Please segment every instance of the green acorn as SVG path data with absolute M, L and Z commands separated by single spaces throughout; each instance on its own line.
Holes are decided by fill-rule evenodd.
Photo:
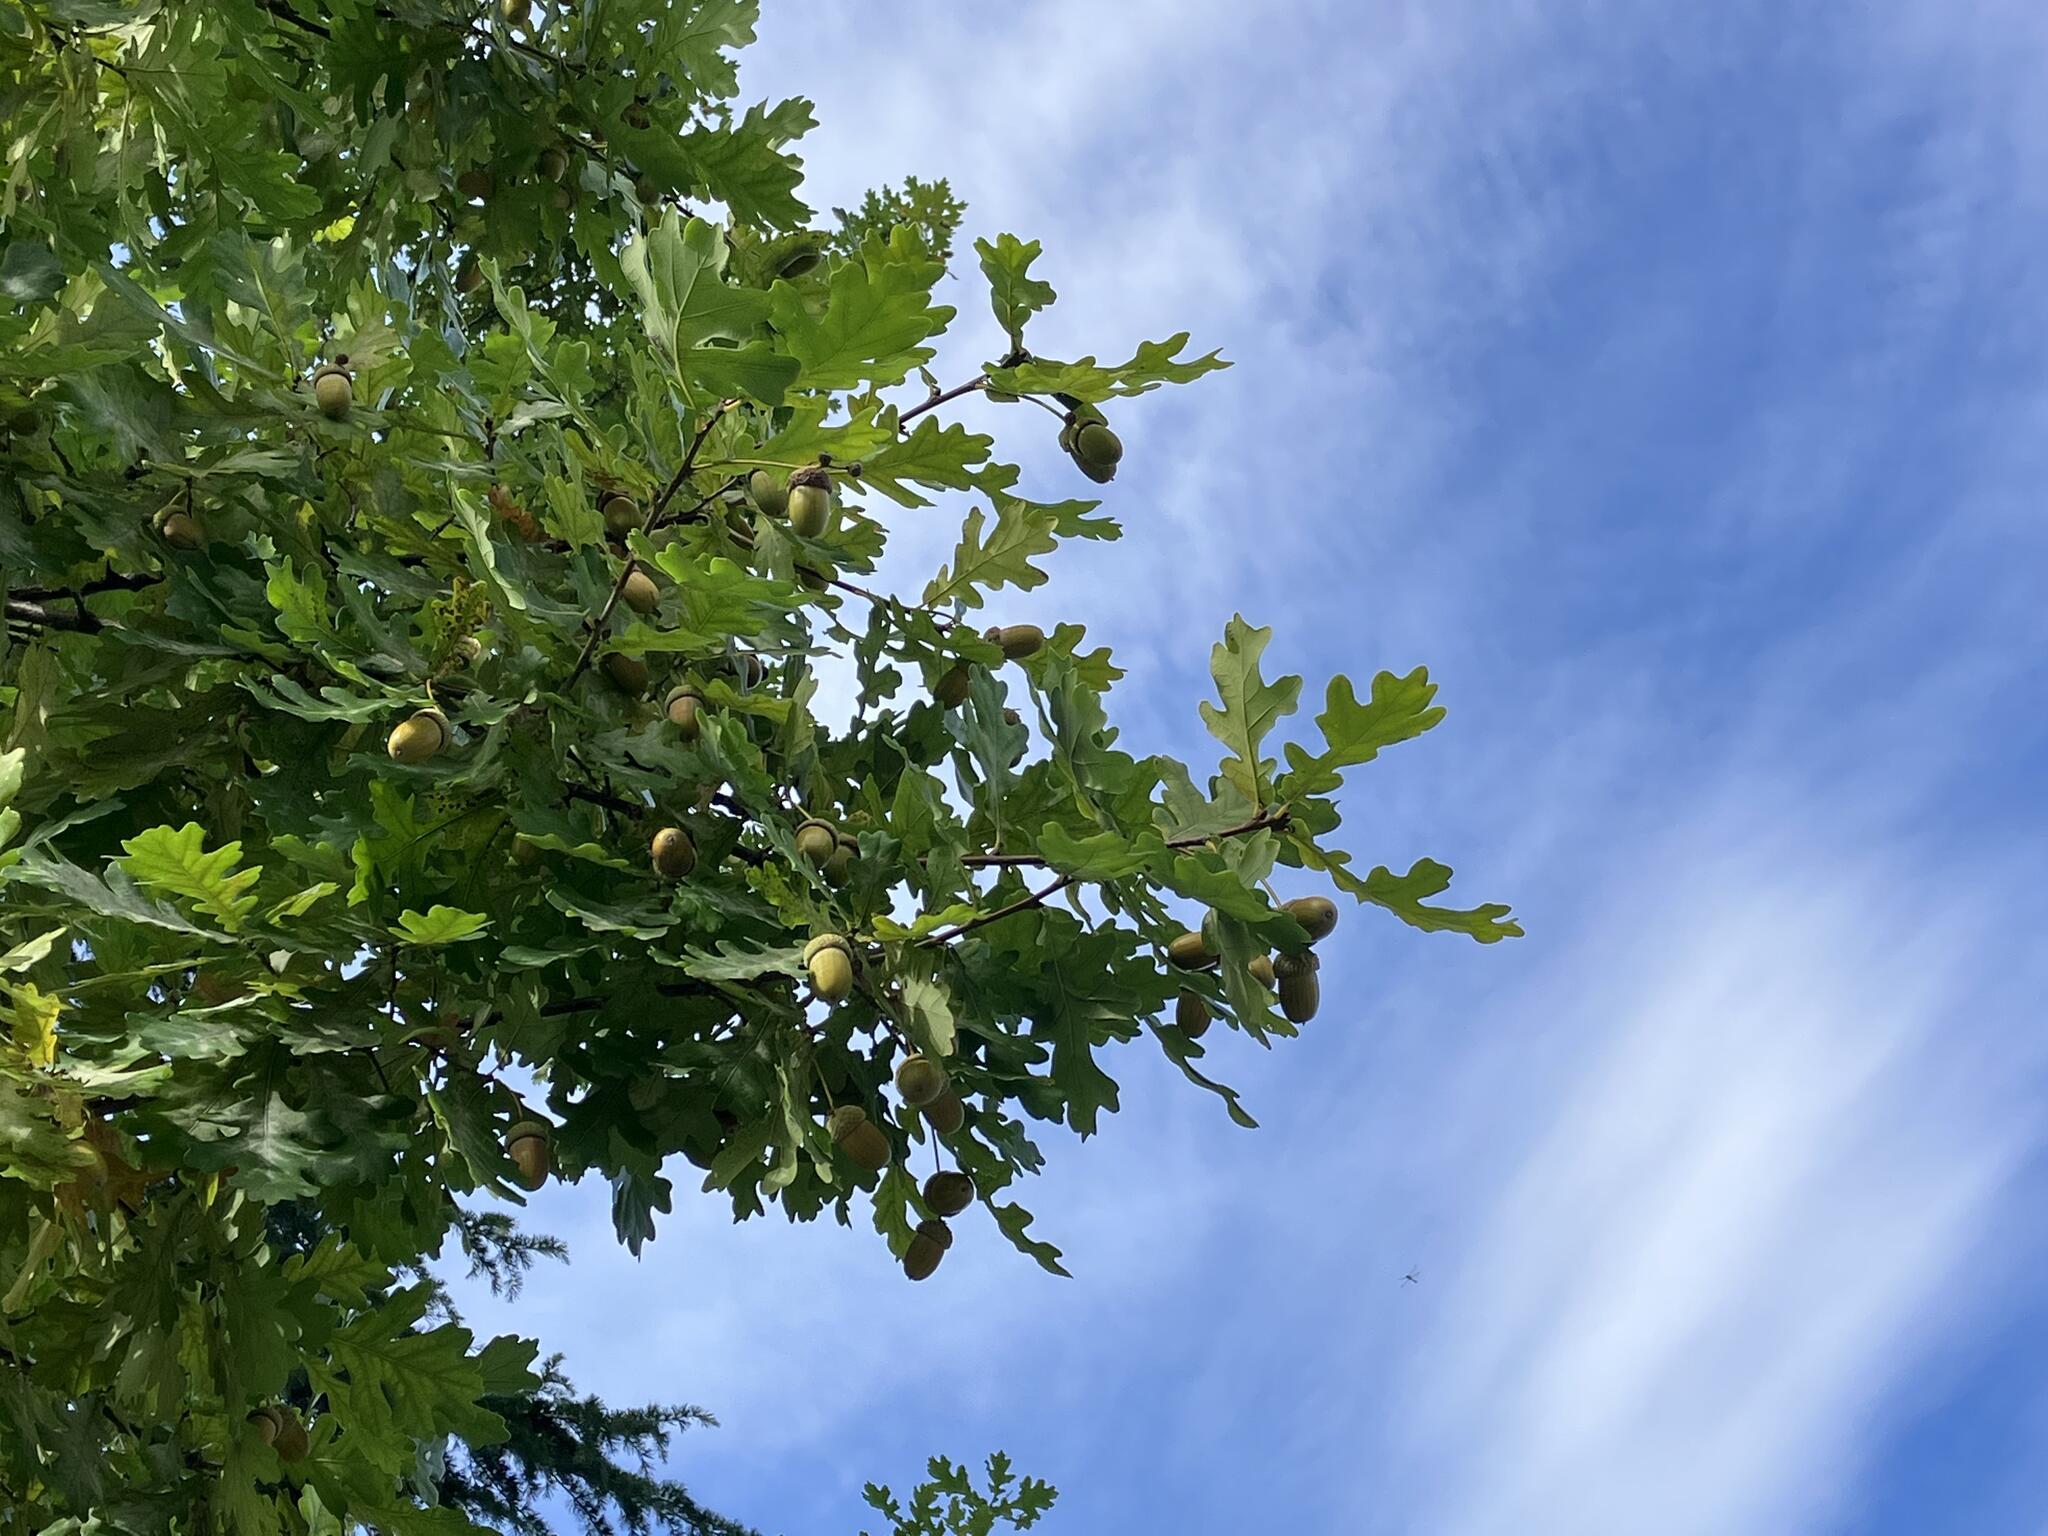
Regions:
M 644 694 L 649 681 L 648 667 L 643 659 L 613 651 L 604 657 L 601 666 L 611 682 L 624 693 L 635 696 Z
M 411 765 L 423 763 L 445 749 L 451 740 L 451 729 L 445 716 L 436 708 L 420 709 L 391 731 L 387 741 L 387 753 L 395 762 Z
M 985 638 L 1000 648 L 1007 660 L 1021 660 L 1036 654 L 1044 645 L 1046 637 L 1042 628 L 1036 625 L 1023 624 L 1009 626 L 991 627 L 985 634 Z
M 1205 999 L 1196 992 L 1184 989 L 1180 992 L 1176 1006 L 1176 1023 L 1181 1032 L 1190 1040 L 1200 1039 L 1207 1031 L 1212 1021 L 1212 1013 Z
M 198 550 L 206 544 L 207 538 L 204 526 L 197 517 L 184 511 L 170 510 L 158 514 L 154 521 L 155 530 L 164 541 L 174 548 L 186 551 Z
M 953 1240 L 951 1230 L 943 1220 L 934 1218 L 920 1223 L 903 1257 L 903 1265 L 906 1275 L 914 1281 L 921 1281 L 934 1273 Z
M 607 535 L 614 540 L 622 540 L 641 526 L 642 516 L 641 510 L 633 498 L 620 491 L 609 491 L 601 498 L 600 509 Z
M 1069 453 L 1085 475 L 1099 483 L 1106 483 L 1113 479 L 1123 451 L 1120 439 L 1105 423 L 1091 420 L 1078 425 L 1073 433 Z
M 1253 957 L 1247 964 L 1248 971 L 1263 986 L 1270 991 L 1276 987 L 1276 971 L 1272 960 L 1269 956 L 1261 954 Z
M 1216 955 L 1201 932 L 1186 931 L 1171 940 L 1167 949 L 1168 962 L 1179 969 L 1196 970 L 1209 968 L 1216 963 Z
M 842 832 L 836 837 L 834 850 L 822 867 L 821 873 L 828 884 L 835 888 L 843 886 L 850 876 L 854 859 L 858 856 L 858 842 L 850 835 Z
M 747 479 L 747 495 L 759 511 L 772 517 L 781 517 L 787 512 L 789 501 L 788 489 L 781 479 L 765 469 L 754 469 Z
M 921 1108 L 938 1099 L 949 1086 L 948 1076 L 940 1063 L 922 1055 L 912 1055 L 899 1065 L 895 1074 L 895 1083 L 899 1094 L 908 1105 Z
M 569 162 L 567 153 L 558 146 L 549 146 L 540 153 L 536 168 L 539 175 L 545 180 L 559 182 L 567 173 Z
M 787 507 L 792 530 L 801 537 L 813 539 L 823 537 L 832 524 L 833 502 L 829 472 L 820 467 L 805 467 L 792 472 L 787 481 Z
M 552 1167 L 551 1128 L 544 1121 L 526 1118 L 514 1124 L 506 1134 L 506 1150 L 519 1171 L 520 1182 L 527 1190 L 538 1190 L 546 1183 Z
M 838 847 L 837 829 L 829 822 L 815 818 L 810 818 L 801 823 L 796 832 L 794 840 L 799 853 L 814 865 L 823 865 L 832 858 Z
M 888 1166 L 893 1153 L 886 1134 L 870 1120 L 860 1106 L 846 1105 L 834 1110 L 828 1118 L 828 1129 L 835 1142 L 855 1165 L 869 1171 L 879 1171 Z
M 851 947 L 843 935 L 829 933 L 815 937 L 805 946 L 802 957 L 814 991 L 821 1000 L 835 1004 L 845 999 L 852 991 L 854 978 Z
M 322 414 L 333 420 L 340 420 L 349 416 L 353 402 L 352 376 L 346 368 L 333 362 L 317 369 L 312 379 L 315 399 Z
M 685 684 L 670 689 L 663 702 L 663 712 L 668 721 L 676 727 L 679 736 L 686 742 L 696 741 L 701 733 L 704 702 L 696 690 Z
M 959 1131 L 964 1123 L 964 1104 L 958 1092 L 949 1083 L 943 1092 L 931 1102 L 921 1107 L 920 1112 L 938 1134 L 949 1136 Z
M 943 708 L 949 709 L 956 708 L 965 703 L 969 695 L 971 680 L 971 673 L 967 664 L 963 662 L 955 665 L 943 675 L 933 687 L 933 698 Z
M 974 1200 L 976 1192 L 971 1176 L 959 1171 L 942 1171 L 933 1173 L 925 1182 L 921 1192 L 925 1205 L 939 1218 L 950 1218 L 965 1210 Z
M 1291 1021 L 1298 1024 L 1312 1020 L 1319 1008 L 1320 992 L 1318 974 L 1320 962 L 1311 950 L 1297 955 L 1282 955 L 1274 963 L 1282 1012 Z
M 683 829 L 671 826 L 660 829 L 650 843 L 650 859 L 655 872 L 664 878 L 674 880 L 686 877 L 694 869 L 697 857 L 693 842 Z
M 1312 944 L 1327 936 L 1337 924 L 1339 914 L 1335 903 L 1326 897 L 1312 896 L 1293 899 L 1282 904 L 1281 910 L 1306 931 Z
M 627 575 L 621 589 L 621 598 L 628 607 L 642 615 L 652 614 L 659 606 L 660 594 L 657 585 L 641 566 L 635 563 Z

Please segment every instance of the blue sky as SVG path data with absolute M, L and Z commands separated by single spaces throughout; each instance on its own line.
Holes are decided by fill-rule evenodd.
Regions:
M 1114 1064 L 1127 1107 L 1095 1141 L 1059 1142 L 1031 1203 L 1078 1277 L 1048 1279 L 970 1218 L 937 1281 L 906 1286 L 870 1233 L 725 1221 L 719 1201 L 688 1200 L 637 1265 L 611 1246 L 602 1189 L 549 1190 L 535 1216 L 577 1255 L 510 1309 L 470 1301 L 472 1322 L 540 1334 L 589 1388 L 703 1403 L 724 1421 L 681 1447 L 675 1466 L 715 1506 L 789 1536 L 860 1530 L 859 1483 L 1000 1447 L 1062 1488 L 1054 1533 L 2048 1533 L 2048 1485 L 2023 1471 L 2048 1432 L 2048 1185 L 2038 904 L 2048 766 L 2048 279 L 2048 20 L 2031 4 L 1633 6 L 1592 0 L 1428 5 L 1048 0 L 1023 7 L 773 7 L 742 78 L 750 94 L 814 96 L 813 203 L 846 205 L 877 178 L 947 175 L 970 204 L 968 232 L 1041 238 L 1060 301 L 1031 338 L 1045 354 L 1114 353 L 1185 328 L 1237 367 L 1122 411 L 1121 545 L 1076 547 L 1002 617 L 1085 621 L 1131 671 L 1112 701 L 1130 747 L 1214 761 L 1192 708 L 1225 617 L 1277 625 L 1271 661 L 1311 678 L 1431 665 L 1449 721 L 1358 777 L 1347 798 L 1349 843 L 1367 863 L 1443 858 L 1468 898 L 1512 900 L 1530 937 L 1486 949 L 1349 911 L 1325 961 L 1323 1017 L 1273 1053 L 1226 1039 L 1211 1056 L 1265 1124 L 1249 1134 L 1138 1049 Z M 963 506 L 898 519 L 888 575 L 910 587 L 949 549 Z M 1019 442 L 1034 485 L 1081 493 L 1025 416 L 983 403 L 968 418 Z M 945 380 L 998 351 L 968 262 Z

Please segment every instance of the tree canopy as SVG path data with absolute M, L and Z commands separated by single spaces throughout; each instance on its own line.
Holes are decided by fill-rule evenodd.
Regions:
M 426 1268 L 468 1213 L 557 1177 L 607 1186 L 618 1238 L 637 1253 L 684 1188 L 734 1212 L 868 1222 L 915 1279 L 993 1231 L 1051 1270 L 1062 1258 L 1017 1197 L 1048 1129 L 1088 1136 L 1119 1103 L 1115 1048 L 1158 1049 L 1241 1125 L 1252 1119 L 1206 1061 L 1212 1022 L 1267 1043 L 1316 1013 L 1316 942 L 1337 919 L 1319 889 L 1485 943 L 1519 932 L 1502 906 L 1443 907 L 1444 866 L 1360 870 L 1336 841 L 1345 776 L 1442 717 L 1426 671 L 1327 680 L 1320 710 L 1296 723 L 1304 679 L 1263 673 L 1270 631 L 1233 617 L 1213 650 L 1213 768 L 1131 751 L 1105 712 L 1120 668 L 1074 624 L 1043 631 L 1001 613 L 1062 545 L 1121 536 L 1095 489 L 1131 472 L 1114 425 L 1147 394 L 1226 366 L 1179 334 L 1063 361 L 1031 351 L 1031 322 L 1056 301 L 1035 242 L 1002 232 L 955 251 L 962 206 L 944 185 L 905 181 L 825 224 L 801 198 L 805 100 L 740 106 L 734 56 L 754 35 L 751 0 L 611 0 L 574 6 L 411 0 L 0 0 L 0 464 L 0 1364 L 0 1499 L 18 1530 L 462 1532 L 473 1515 L 438 1497 L 449 1448 L 508 1444 L 507 1402 L 548 1392 L 533 1341 L 476 1338 L 436 1307 Z M 985 294 L 1009 348 L 953 385 L 929 372 L 955 310 L 935 295 L 949 267 Z M 872 582 L 892 524 L 957 517 L 958 547 L 921 588 L 895 596 Z M 1029 475 L 946 409 L 969 392 L 1008 402 L 1018 441 L 1059 441 L 1061 473 Z M 313 1224 L 314 1242 L 280 1240 L 286 1210 Z M 920 1185 L 911 1150 L 948 1168 Z

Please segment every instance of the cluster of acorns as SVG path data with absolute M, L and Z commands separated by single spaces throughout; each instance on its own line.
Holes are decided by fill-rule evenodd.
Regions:
M 1283 1015 L 1294 1023 L 1306 1023 L 1316 1015 L 1320 1004 L 1319 961 L 1312 948 L 1296 954 L 1254 957 L 1247 969 L 1267 988 L 1277 991 Z M 1327 897 L 1293 898 L 1280 908 L 1306 932 L 1311 946 L 1329 934 L 1337 923 L 1338 909 Z M 1208 970 L 1219 964 L 1219 956 L 1208 933 L 1189 929 L 1168 943 L 1168 962 L 1182 970 Z M 1205 998 L 1193 989 L 1182 988 L 1176 1003 L 1176 1025 L 1189 1040 L 1199 1039 L 1208 1030 L 1213 1015 Z
M 1000 649 L 1006 660 L 1021 661 L 1034 655 L 1044 647 L 1046 637 L 1042 628 L 1031 623 L 1003 626 L 992 626 L 984 632 L 983 638 Z M 932 687 L 933 698 L 944 709 L 955 709 L 967 702 L 974 670 L 963 660 L 947 670 Z M 1004 710 L 1004 720 L 1013 726 L 1022 722 L 1015 710 Z
M 1121 441 L 1099 413 L 1085 407 L 1077 407 L 1067 415 L 1059 436 L 1059 444 L 1085 476 L 1096 483 L 1105 484 L 1113 480 L 1123 453 Z
M 971 1177 L 962 1171 L 939 1171 L 930 1176 L 921 1188 L 922 1201 L 932 1216 L 918 1225 L 901 1259 L 907 1277 L 920 1281 L 933 1274 L 954 1240 L 947 1219 L 964 1211 L 977 1194 Z M 896 1068 L 895 1087 L 906 1105 L 920 1113 L 939 1135 L 952 1135 L 964 1125 L 965 1107 L 941 1063 L 923 1055 L 911 1055 Z M 889 1165 L 895 1153 L 887 1135 L 858 1104 L 835 1108 L 827 1118 L 827 1128 L 837 1146 L 856 1167 L 877 1173 Z M 828 935 L 836 944 L 814 945 L 805 953 L 818 994 L 832 1001 L 820 983 L 817 957 L 846 957 L 844 938 Z M 837 970 L 827 970 L 827 980 L 837 975 Z

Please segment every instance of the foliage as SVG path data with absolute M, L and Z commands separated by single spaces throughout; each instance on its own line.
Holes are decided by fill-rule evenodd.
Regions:
M 1051 1509 L 1058 1491 L 1044 1482 L 1027 1477 L 1016 1479 L 1007 1456 L 999 1452 L 988 1457 L 984 1471 L 988 1493 L 977 1490 L 967 1468 L 937 1456 L 928 1462 L 927 1477 L 913 1492 L 906 1506 L 897 1500 L 888 1487 L 869 1484 L 864 1491 L 867 1503 L 890 1519 L 890 1536 L 988 1536 L 999 1521 L 1019 1531 L 1031 1528 Z
M 1118 1102 L 1109 1048 L 1145 1038 L 1247 1121 L 1191 1036 L 1149 1022 L 1185 988 L 1256 1040 L 1291 1033 L 1251 966 L 1307 940 L 1270 894 L 1276 868 L 1310 872 L 1420 928 L 1512 935 L 1504 908 L 1442 909 L 1443 865 L 1357 874 L 1333 837 L 1345 774 L 1436 721 L 1427 674 L 1332 682 L 1314 730 L 1275 740 L 1304 684 L 1261 674 L 1267 632 L 1233 619 L 1215 653 L 1217 774 L 1126 751 L 1103 706 L 1119 669 L 1072 624 L 1009 659 L 965 617 L 1043 579 L 1050 552 L 1120 532 L 1075 485 L 1030 486 L 989 437 L 943 420 L 947 391 L 901 406 L 884 393 L 925 370 L 954 311 L 934 298 L 953 213 L 839 242 L 811 228 L 791 143 L 812 125 L 805 101 L 738 107 L 732 54 L 753 37 L 749 0 L 644 0 L 533 9 L 474 0 L 0 0 L 0 94 L 9 105 L 0 310 L 0 1011 L 0 1489 L 22 1529 L 461 1532 L 475 1522 L 436 1493 L 449 1451 L 518 1443 L 518 1404 L 580 1413 L 527 1340 L 476 1341 L 419 1275 L 450 1237 L 487 1244 L 458 1201 L 516 1200 L 535 1174 L 605 1182 L 618 1235 L 637 1252 L 674 1202 L 677 1153 L 738 1216 L 866 1217 L 898 1256 L 928 1213 L 905 1168 L 910 1148 L 938 1138 L 1012 1244 L 1059 1269 L 1011 1187 L 1043 1162 L 1031 1125 L 1091 1133 Z M 1026 354 L 1023 329 L 1053 299 L 1031 243 L 1006 235 L 975 247 L 1012 352 L 963 386 L 1016 397 L 1020 431 L 1100 423 L 1132 397 L 1224 366 L 1176 335 L 1112 364 Z M 892 521 L 965 499 L 959 550 L 915 603 L 867 587 Z M 913 1049 L 940 1060 L 964 1108 L 957 1132 L 891 1101 L 891 1069 Z M 806 941 L 844 934 L 855 985 L 832 1007 L 804 990 Z M 887 1155 L 866 1169 L 825 1128 L 831 1106 L 864 1107 Z M 1206 909 L 1219 968 L 1169 976 L 1164 947 Z M 792 472 L 834 492 L 816 524 L 778 510 Z M 819 865 L 796 846 L 805 819 L 830 821 L 844 855 Z M 660 828 L 687 832 L 688 874 L 649 867 Z M 310 1246 L 280 1236 L 279 1208 L 311 1210 Z M 272 1404 L 301 1412 L 310 1443 L 293 1450 Z M 1069 449 L 1094 484 L 1117 467 Z
M 899 188 L 891 186 L 868 190 L 858 210 L 833 209 L 841 226 L 831 244 L 844 255 L 855 255 L 873 237 L 887 241 L 899 226 L 912 231 L 919 251 L 944 263 L 951 257 L 953 237 L 966 210 L 945 179 L 929 182 L 910 175 Z

